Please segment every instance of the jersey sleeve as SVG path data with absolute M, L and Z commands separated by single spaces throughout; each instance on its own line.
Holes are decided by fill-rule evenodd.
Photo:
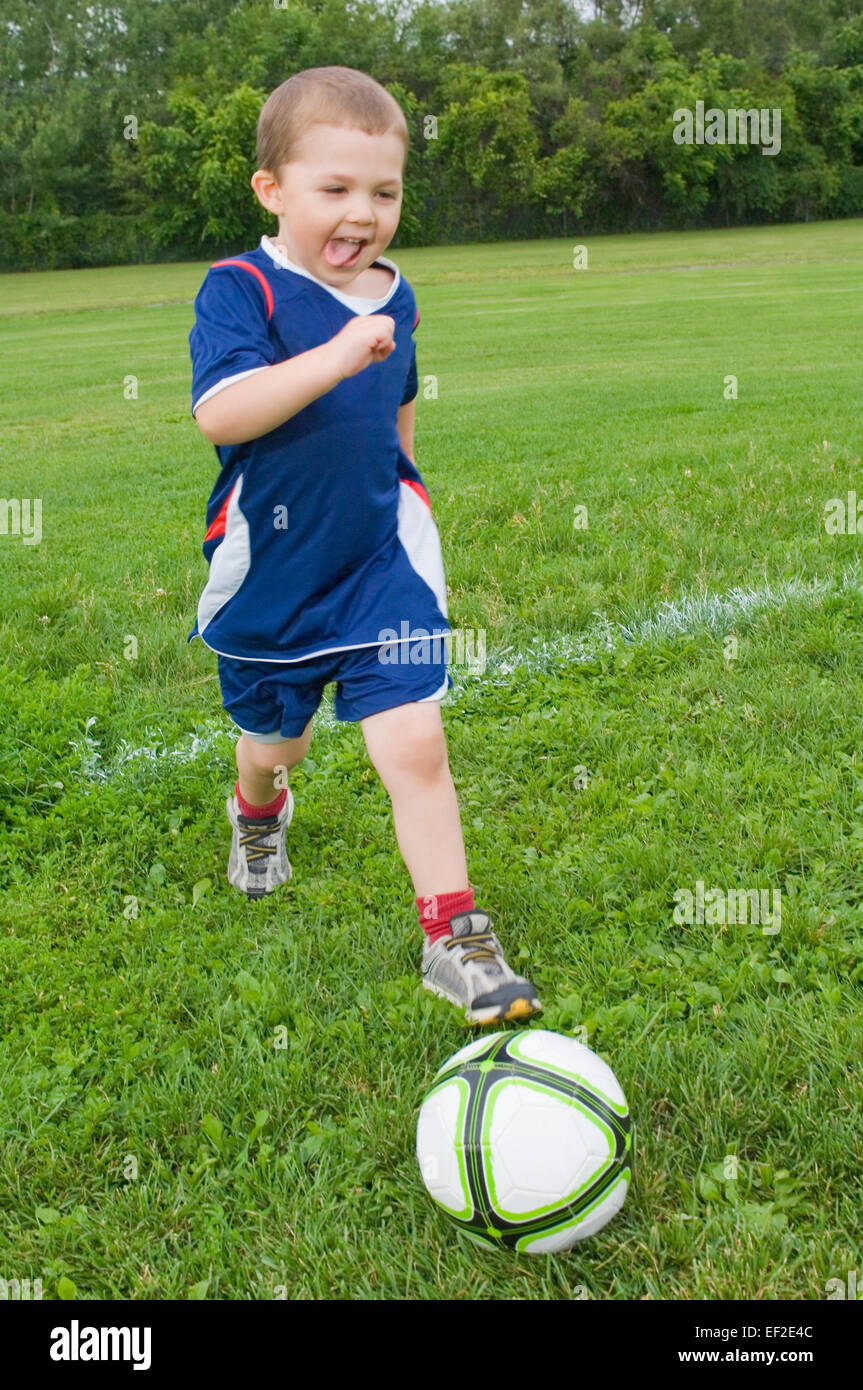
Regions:
M 416 363 L 416 346 L 412 338 L 412 356 L 401 404 L 404 405 L 415 399 L 418 393 L 418 379 Z M 417 312 L 412 333 L 416 330 L 420 317 L 419 312 Z
M 188 338 L 192 363 L 192 415 L 205 400 L 225 387 L 274 363 L 276 358 L 268 327 L 272 292 L 260 271 L 247 269 L 244 264 L 233 264 L 210 268 L 194 302 L 195 322 Z

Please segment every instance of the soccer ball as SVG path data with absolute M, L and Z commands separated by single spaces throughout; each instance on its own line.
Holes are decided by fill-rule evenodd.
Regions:
M 425 1185 L 435 1201 L 472 1240 L 484 1246 L 538 1254 L 562 1251 L 599 1231 L 622 1208 L 631 1174 L 632 1127 L 626 1099 L 612 1071 L 595 1053 L 572 1038 L 547 1030 L 495 1033 L 461 1048 L 438 1071 L 418 1115 L 416 1152 Z

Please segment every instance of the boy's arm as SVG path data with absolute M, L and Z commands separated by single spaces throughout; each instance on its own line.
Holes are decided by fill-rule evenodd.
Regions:
M 332 339 L 293 357 L 264 366 L 260 359 L 271 352 L 265 321 L 251 317 L 246 329 L 247 300 L 238 299 L 219 313 L 202 301 L 203 289 L 196 301 L 196 324 L 189 336 L 194 358 L 204 362 L 196 378 L 207 397 L 195 406 L 195 419 L 203 435 L 214 445 L 233 445 L 268 434 L 346 378 L 352 377 L 376 361 L 383 361 L 393 352 L 395 323 L 388 314 L 367 314 L 349 321 Z M 238 367 L 246 368 L 243 379 L 207 390 L 207 379 Z
M 332 341 L 260 370 L 244 380 L 224 388 L 196 408 L 195 419 L 205 437 L 216 446 L 243 443 L 269 432 L 339 383 L 345 376 L 332 347 Z
M 400 406 L 397 417 L 397 428 L 402 449 L 412 463 L 415 463 L 414 452 L 414 433 L 416 398 L 415 398 Z

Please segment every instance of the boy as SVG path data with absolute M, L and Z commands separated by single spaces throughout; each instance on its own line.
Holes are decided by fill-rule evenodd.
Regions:
M 360 722 L 371 760 L 391 797 L 397 842 L 413 882 L 424 940 L 422 974 L 424 986 L 460 1005 L 472 1024 L 525 1020 L 541 1008 L 533 986 L 508 967 L 488 915 L 474 906 L 439 704 L 453 680 L 446 669 L 443 636 L 449 631 L 441 546 L 425 488 L 412 456 L 417 377 L 412 333 L 419 319 L 412 289 L 383 252 L 398 229 L 408 134 L 402 109 L 382 86 L 354 68 L 322 67 L 299 72 L 270 94 L 258 119 L 258 168 L 250 182 L 261 204 L 278 218 L 278 237 L 211 266 L 195 301 L 196 322 L 191 332 L 193 417 L 215 447 L 222 468 L 208 505 L 204 554 L 211 567 L 192 632 L 216 652 L 224 706 L 242 731 L 236 749 L 238 780 L 226 808 L 234 831 L 227 877 L 251 898 L 261 897 L 292 876 L 284 838 L 294 810 L 289 786 L 273 795 L 278 778 L 306 756 L 324 684 L 336 680 L 336 717 Z

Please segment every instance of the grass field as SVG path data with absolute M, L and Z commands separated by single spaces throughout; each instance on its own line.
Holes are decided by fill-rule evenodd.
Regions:
M 188 330 L 205 263 L 1 277 L 3 495 L 42 499 L 42 542 L 0 534 L 3 1001 L 0 1277 L 42 1279 L 45 1298 L 382 1299 L 825 1299 L 826 1280 L 862 1270 L 860 1029 L 863 985 L 863 535 L 827 533 L 827 503 L 863 488 L 860 424 L 863 222 L 589 240 L 589 269 L 573 270 L 571 241 L 393 251 L 421 307 L 416 455 L 441 530 L 453 627 L 486 633 L 486 673 L 456 667 L 444 719 L 477 900 L 544 998 L 543 1027 L 586 1034 L 620 1079 L 636 1121 L 636 1175 L 623 1211 L 602 1233 L 564 1257 L 483 1255 L 449 1227 L 425 1193 L 413 1152 L 416 1112 L 436 1067 L 470 1036 L 457 1010 L 422 990 L 413 891 L 394 841 L 388 797 L 368 763 L 359 726 L 334 724 L 330 686 L 307 760 L 293 775 L 292 882 L 269 901 L 250 905 L 228 885 L 225 798 L 234 782 L 232 723 L 221 709 L 214 654 L 186 639 L 207 570 L 199 549 L 216 456 L 189 416 Z M 675 892 L 710 887 L 780 890 L 782 925 L 675 921 Z

